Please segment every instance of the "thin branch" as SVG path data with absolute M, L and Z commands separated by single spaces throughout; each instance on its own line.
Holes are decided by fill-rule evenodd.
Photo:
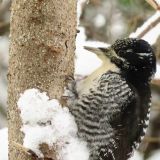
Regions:
M 146 0 L 154 9 L 159 10 L 160 10 L 160 6 L 157 2 L 156 0 Z
M 160 5 L 154 0 L 146 0 L 149 4 L 157 10 L 157 12 L 145 22 L 144 23 L 141 27 L 137 28 L 137 30 L 133 33 L 130 34 L 130 37 L 137 38 L 141 38 L 148 34 L 151 30 L 153 30 L 159 23 L 160 25 L 160 11 L 159 13 Z M 159 35 L 159 33 L 155 33 L 155 40 L 153 41 L 151 41 L 148 37 L 147 41 L 152 45 L 154 44 L 156 40 Z
M 159 113 L 160 109 L 160 102 L 153 102 L 152 105 L 151 110 L 154 111 L 158 111 Z
M 138 38 L 142 38 L 143 37 L 148 33 L 155 27 L 159 24 L 160 24 L 160 13 L 158 12 L 156 13 L 145 22 L 144 23 L 141 27 L 137 28 L 137 30 L 133 33 L 130 34 L 130 37 L 136 38 L 134 37 Z M 155 35 L 156 36 L 157 36 L 156 32 Z
M 151 84 L 151 88 L 157 92 L 160 93 L 160 80 L 152 80 Z
M 145 29 L 141 32 L 139 34 L 137 37 L 137 38 L 141 38 L 150 31 L 157 25 L 160 23 L 160 17 L 156 17 L 158 18 L 156 19 L 151 23 L 147 26 L 145 27 L 147 28 L 143 28 Z
M 160 141 L 160 137 L 152 137 L 146 136 L 148 137 L 144 137 L 144 141 L 146 142 L 153 143 L 159 143 Z
M 152 110 L 156 111 L 160 111 L 160 107 L 158 107 L 158 104 L 156 107 L 152 107 Z

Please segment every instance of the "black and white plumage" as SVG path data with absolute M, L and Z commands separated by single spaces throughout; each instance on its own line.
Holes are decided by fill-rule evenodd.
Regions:
M 112 63 L 119 69 L 117 70 L 108 70 L 104 69 L 99 75 L 89 77 L 90 83 L 89 87 L 84 92 L 80 94 L 78 99 L 73 102 L 70 106 L 70 112 L 74 115 L 78 128 L 78 136 L 88 142 L 88 146 L 90 150 L 90 160 L 125 160 L 129 158 L 133 148 L 141 141 L 141 136 L 145 136 L 143 130 L 147 127 L 146 122 L 149 118 L 148 115 L 151 101 L 150 82 L 152 76 L 155 72 L 156 68 L 156 63 L 155 56 L 151 47 L 146 41 L 137 39 L 125 38 L 127 39 L 117 40 L 109 49 L 103 48 L 96 48 L 86 47 L 86 49 L 95 52 L 98 56 L 103 53 L 103 57 L 109 58 Z

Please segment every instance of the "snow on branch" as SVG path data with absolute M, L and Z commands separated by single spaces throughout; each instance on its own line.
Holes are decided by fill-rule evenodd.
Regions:
M 43 158 L 44 156 L 40 149 L 40 144 L 47 144 L 49 147 L 54 148 L 57 154 L 57 160 L 88 160 L 89 154 L 86 143 L 77 137 L 77 126 L 75 122 L 74 118 L 66 107 L 62 107 L 59 102 L 55 99 L 49 99 L 45 92 L 41 93 L 38 89 L 28 89 L 21 95 L 18 101 L 18 107 L 20 110 L 20 115 L 22 119 L 23 125 L 21 129 L 24 134 L 24 139 L 23 146 L 28 149 L 34 152 L 39 158 Z
M 160 10 L 160 0 L 146 0 L 154 9 L 159 10 Z
M 154 44 L 160 35 L 160 11 L 157 11 L 154 15 L 147 20 L 143 25 L 136 30 L 136 32 L 130 34 L 130 37 L 133 38 L 141 38 L 145 40 L 151 44 L 152 45 Z
M 143 39 L 147 41 L 152 45 L 155 43 L 156 43 L 157 40 L 160 35 L 160 10 L 159 12 L 160 6 L 160 0 L 146 0 L 153 8 L 157 10 L 157 12 L 144 23 L 141 27 L 137 28 L 136 32 L 132 33 L 131 33 L 129 37 L 134 38 L 139 38 Z

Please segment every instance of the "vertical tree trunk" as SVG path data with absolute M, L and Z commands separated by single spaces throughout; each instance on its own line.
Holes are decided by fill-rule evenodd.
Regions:
M 8 101 L 9 139 L 9 160 L 28 160 L 32 158 L 26 155 L 17 148 L 15 147 L 14 142 L 22 144 L 23 142 L 23 135 L 20 131 L 21 125 L 21 120 L 19 116 L 19 111 L 17 107 L 17 101 L 20 95 L 25 90 L 31 88 L 38 88 L 42 90 L 47 92 L 50 98 L 57 98 L 59 99 L 63 92 L 63 89 L 65 85 L 65 80 L 67 76 L 73 75 L 74 49 L 75 51 L 76 23 L 76 0 L 26 0 L 13 0 L 11 10 L 12 10 L 11 17 L 11 34 L 10 54 L 9 67 L 8 80 L 9 84 L 8 91 Z

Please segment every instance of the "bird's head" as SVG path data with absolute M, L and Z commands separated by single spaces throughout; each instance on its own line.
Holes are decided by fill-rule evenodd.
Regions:
M 149 80 L 156 70 L 156 60 L 155 55 L 152 48 L 151 47 L 147 42 L 141 39 L 129 38 L 124 38 L 126 39 L 122 39 L 115 41 L 115 42 L 111 47 L 107 48 L 101 48 L 85 47 L 85 49 L 86 49 L 93 52 L 97 54 L 98 57 L 102 54 L 109 58 L 113 64 L 114 63 L 119 69 L 120 67 L 121 72 L 127 76 L 131 76 L 132 75 L 145 80 Z

